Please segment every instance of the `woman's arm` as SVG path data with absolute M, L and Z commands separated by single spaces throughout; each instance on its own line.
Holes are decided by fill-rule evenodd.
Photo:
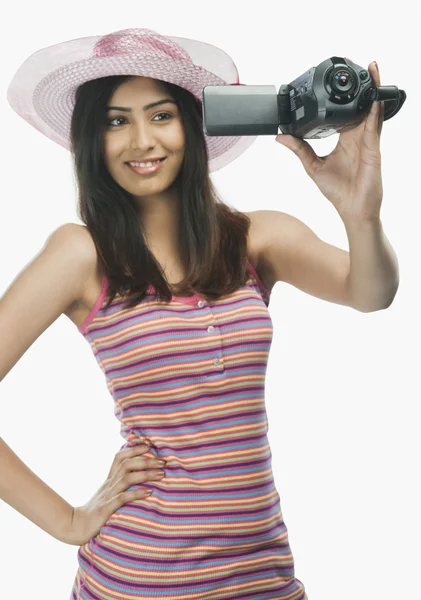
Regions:
M 327 301 L 351 307 L 362 312 L 371 312 L 387 308 L 393 300 L 399 284 L 398 262 L 394 251 L 382 230 L 380 220 L 368 222 L 356 221 L 344 221 L 349 241 L 349 252 L 324 242 L 303 222 L 289 214 L 272 210 L 262 210 L 253 212 L 253 220 L 259 247 L 260 276 L 270 290 L 277 281 L 284 281 L 309 294 Z
M 91 270 L 92 258 L 91 244 L 81 227 L 76 224 L 69 223 L 61 226 L 50 235 L 41 251 L 18 275 L 0 299 L 0 381 L 4 379 L 11 369 L 34 342 L 51 324 L 75 302 L 82 297 L 85 283 Z M 52 536 L 61 539 L 62 532 L 67 529 L 71 521 L 73 508 L 30 470 L 0 437 L 0 498 Z
M 72 520 L 73 507 L 68 503 L 38 477 L 12 450 L 1 437 L 0 439 L 0 498 L 39 527 L 60 541 L 64 541 L 64 536 Z

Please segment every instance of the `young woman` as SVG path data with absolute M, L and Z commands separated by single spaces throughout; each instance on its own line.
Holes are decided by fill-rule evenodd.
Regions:
M 102 36 L 74 40 L 38 51 L 23 63 L 9 87 L 8 98 L 13 109 L 42 133 L 72 151 L 79 192 L 78 213 L 84 225 L 68 223 L 55 230 L 33 262 L 21 272 L 0 300 L 0 381 L 28 348 L 63 313 L 87 340 L 105 376 L 125 442 L 113 461 L 107 481 L 85 505 L 72 507 L 34 475 L 1 439 L 0 491 L 2 499 L 60 541 L 78 546 L 79 565 L 70 599 L 116 599 L 306 600 L 304 585 L 295 576 L 293 557 L 272 472 L 264 393 L 265 372 L 273 333 L 268 307 L 272 286 L 282 279 L 315 296 L 363 311 L 382 310 L 391 304 L 398 285 L 396 258 L 382 231 L 379 216 L 382 197 L 379 142 L 383 108 L 375 103 L 363 124 L 342 135 L 333 154 L 320 159 L 306 142 L 286 135 L 275 138 L 297 154 L 308 173 L 344 219 L 350 242 L 350 253 L 326 244 L 298 219 L 277 211 L 236 212 L 219 199 L 209 173 L 230 163 L 251 145 L 255 137 L 209 138 L 203 134 L 201 92 L 204 86 L 238 84 L 238 73 L 232 60 L 223 51 L 199 41 L 167 37 L 146 29 L 129 29 Z M 369 66 L 372 77 L 380 84 L 374 64 Z

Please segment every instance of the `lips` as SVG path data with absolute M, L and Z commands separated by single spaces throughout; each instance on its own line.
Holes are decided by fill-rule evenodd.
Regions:
M 137 162 L 141 163 L 141 162 L 145 163 L 150 162 L 155 163 L 164 161 L 167 158 L 165 157 L 161 157 L 163 158 L 156 159 L 140 160 L 136 160 L 130 161 L 125 164 L 127 164 L 131 167 L 130 162 Z
M 163 166 L 165 162 L 166 158 L 166 156 L 164 159 L 156 162 L 150 167 L 135 167 L 131 166 L 128 162 L 127 165 L 132 171 L 141 175 L 145 175 L 152 174 L 160 170 Z

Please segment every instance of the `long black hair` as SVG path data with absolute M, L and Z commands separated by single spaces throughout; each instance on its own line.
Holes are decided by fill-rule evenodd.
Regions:
M 175 182 L 180 192 L 179 215 L 179 242 L 180 258 L 186 271 L 186 277 L 171 290 L 160 266 L 147 246 L 134 198 L 113 179 L 105 164 L 103 154 L 103 133 L 108 101 L 118 86 L 135 77 L 125 75 L 106 77 L 86 82 L 77 89 L 76 100 L 71 123 L 71 138 L 73 163 L 78 191 L 77 215 L 89 230 L 96 247 L 101 270 L 109 280 L 107 308 L 118 294 L 126 300 L 126 308 L 132 308 L 144 298 L 149 285 L 154 285 L 158 298 L 170 302 L 173 292 L 177 295 L 188 295 L 196 291 L 211 300 L 230 294 L 247 281 L 247 240 L 250 223 L 248 216 L 230 207 L 220 199 L 209 176 L 208 157 L 203 128 L 201 105 L 190 92 L 174 84 L 158 80 L 174 98 L 180 110 L 185 134 L 185 146 L 184 161 Z

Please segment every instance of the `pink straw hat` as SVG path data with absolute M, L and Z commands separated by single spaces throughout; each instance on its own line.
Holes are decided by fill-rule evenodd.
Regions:
M 13 110 L 31 125 L 55 142 L 70 150 L 70 126 L 77 87 L 87 81 L 113 75 L 134 75 L 154 78 L 175 84 L 189 91 L 202 103 L 202 89 L 208 85 L 240 85 L 237 69 L 232 59 L 222 50 L 210 44 L 186 38 L 163 36 L 150 29 L 124 29 L 101 36 L 79 38 L 54 45 L 37 51 L 27 58 L 14 75 L 7 92 L 7 99 Z M 226 137 L 212 137 L 204 134 L 208 151 L 210 171 L 216 171 L 237 158 L 256 140 L 258 136 Z

